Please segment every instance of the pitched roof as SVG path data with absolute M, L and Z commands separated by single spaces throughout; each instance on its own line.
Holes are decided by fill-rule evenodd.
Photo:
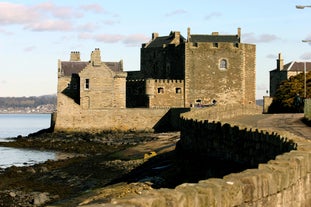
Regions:
M 90 62 L 88 61 L 62 61 L 61 64 L 61 66 L 64 76 L 70 76 L 73 74 L 77 74 L 81 72 Z M 123 72 L 122 63 L 120 62 L 103 62 L 108 68 L 117 73 L 122 72 Z
M 90 62 L 74 61 L 62 61 L 61 64 L 61 68 L 63 72 L 64 76 L 71 76 L 73 74 L 77 74 L 81 72 L 89 63 Z
M 191 42 L 228 42 L 239 43 L 240 41 L 240 37 L 237 35 L 205 35 L 191 34 L 191 35 L 188 41 Z
M 171 31 L 170 35 L 166 36 L 157 37 L 153 40 L 147 44 L 147 47 L 161 47 L 166 44 L 166 45 L 171 44 L 171 43 L 174 39 L 174 33 L 172 32 Z M 182 43 L 186 41 L 186 40 L 181 34 L 180 36 L 180 43 Z
M 303 72 L 304 70 L 304 66 L 305 62 L 292 61 L 284 65 L 284 69 L 280 71 L 288 71 L 299 72 Z M 311 71 L 311 62 L 306 62 L 306 71 Z M 278 69 L 275 69 L 271 71 L 275 71 Z

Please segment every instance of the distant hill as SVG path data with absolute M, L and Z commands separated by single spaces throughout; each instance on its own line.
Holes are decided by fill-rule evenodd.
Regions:
M 20 97 L 0 97 L 0 113 L 49 113 L 53 112 L 56 108 L 57 95 L 44 95 L 42 96 Z

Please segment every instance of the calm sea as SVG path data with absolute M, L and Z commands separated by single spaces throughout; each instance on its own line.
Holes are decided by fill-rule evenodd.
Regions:
M 9 141 L 8 138 L 17 137 L 18 135 L 27 136 L 28 134 L 36 132 L 42 129 L 48 128 L 50 125 L 51 114 L 0 114 L 0 141 Z M 36 163 L 43 162 L 49 159 L 55 159 L 55 152 L 44 152 L 35 150 L 19 149 L 14 148 L 0 147 L 0 168 L 5 168 L 13 165 L 18 166 L 31 165 Z

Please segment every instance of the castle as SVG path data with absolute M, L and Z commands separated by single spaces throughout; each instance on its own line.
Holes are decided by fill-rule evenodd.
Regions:
M 147 43 L 142 44 L 141 51 L 141 71 L 124 72 L 122 60 L 118 62 L 102 62 L 100 50 L 96 48 L 91 54 L 90 61 L 80 61 L 80 52 L 71 52 L 69 61 L 58 61 L 57 113 L 54 114 L 55 130 L 79 130 L 98 129 L 102 130 L 111 129 L 127 130 L 131 129 L 140 130 L 152 129 L 171 108 L 187 108 L 197 106 L 208 106 L 215 103 L 220 104 L 236 103 L 241 104 L 255 104 L 255 77 L 256 45 L 241 43 L 241 31 L 239 27 L 236 35 L 219 35 L 216 31 L 210 35 L 192 34 L 189 27 L 187 33 L 187 38 L 183 37 L 178 31 L 173 31 L 167 36 L 161 36 L 153 32 L 151 40 Z

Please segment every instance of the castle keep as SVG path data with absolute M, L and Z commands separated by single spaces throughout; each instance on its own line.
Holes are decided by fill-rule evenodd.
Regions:
M 236 35 L 219 35 L 216 31 L 210 35 L 192 34 L 189 27 L 187 33 L 187 38 L 183 37 L 178 31 L 173 31 L 167 36 L 161 36 L 157 33 L 153 33 L 151 40 L 147 43 L 142 44 L 141 51 L 141 66 L 140 71 L 123 72 L 123 61 L 116 62 L 102 62 L 100 50 L 96 49 L 91 53 L 90 61 L 80 61 L 80 52 L 71 52 L 70 61 L 59 61 L 58 68 L 57 116 L 54 117 L 56 130 L 85 130 L 89 128 L 100 129 L 119 129 L 126 130 L 140 127 L 140 130 L 152 129 L 170 108 L 188 108 L 194 106 L 200 106 L 209 105 L 216 101 L 220 104 L 236 103 L 241 104 L 255 104 L 255 71 L 256 45 L 241 43 L 241 32 L 239 28 Z

